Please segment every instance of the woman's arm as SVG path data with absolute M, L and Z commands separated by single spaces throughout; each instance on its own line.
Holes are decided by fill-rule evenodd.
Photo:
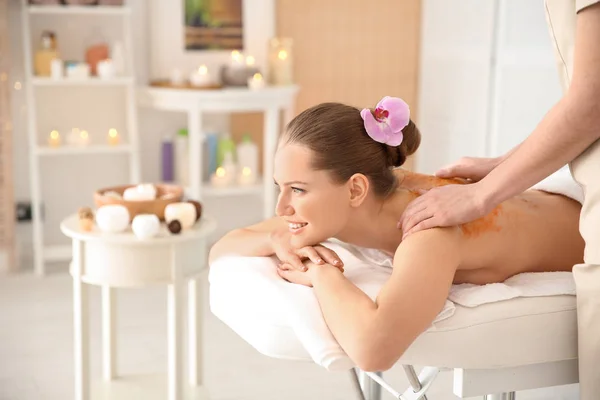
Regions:
M 397 250 L 394 259 L 394 271 L 374 302 L 365 294 L 348 280 L 336 269 L 329 266 L 311 265 L 308 272 L 326 322 L 337 341 L 359 368 L 366 371 L 383 371 L 392 367 L 416 338 L 431 325 L 437 315 L 442 309 L 449 292 L 455 272 L 460 263 L 459 240 L 455 229 L 438 228 L 420 232 L 408 238 Z
M 274 254 L 272 242 L 272 235 L 275 233 L 282 233 L 288 230 L 287 225 L 283 219 L 279 217 L 274 217 L 251 226 L 234 230 L 226 234 L 213 245 L 209 254 L 209 265 L 216 259 L 224 255 L 255 256 L 270 256 Z

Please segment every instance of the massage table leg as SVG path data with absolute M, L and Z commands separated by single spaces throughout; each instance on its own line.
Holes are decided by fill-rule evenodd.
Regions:
M 507 393 L 493 394 L 484 396 L 484 400 L 515 400 L 516 396 L 515 392 L 509 392 Z
M 360 384 L 359 375 L 359 370 L 355 368 L 354 368 L 350 370 L 351 380 L 358 400 L 366 400 Z
M 381 372 L 373 373 L 366 373 L 360 369 L 358 375 L 359 379 L 359 383 L 365 400 L 381 400 L 381 387 L 376 381 L 371 378 L 373 375 L 377 377 L 381 378 L 382 374 Z

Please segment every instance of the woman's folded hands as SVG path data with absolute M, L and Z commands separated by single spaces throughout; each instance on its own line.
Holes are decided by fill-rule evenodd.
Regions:
M 300 248 L 295 248 L 291 246 L 290 241 L 291 234 L 287 231 L 278 231 L 271 234 L 272 245 L 276 256 L 279 260 L 278 271 L 291 271 L 285 276 L 291 276 L 291 272 L 296 272 L 305 273 L 308 269 L 306 263 L 310 262 L 316 266 L 328 264 L 337 268 L 342 272 L 344 271 L 343 263 L 339 256 L 332 250 L 319 244 L 312 246 L 307 246 Z M 307 284 L 308 278 L 299 280 L 307 282 L 294 282 L 297 283 Z M 298 274 L 293 275 L 298 277 Z

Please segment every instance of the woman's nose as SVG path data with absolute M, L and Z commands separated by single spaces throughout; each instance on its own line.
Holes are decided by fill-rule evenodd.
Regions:
M 289 215 L 293 214 L 293 209 L 289 203 L 284 199 L 282 195 L 280 195 L 277 202 L 276 207 L 276 215 L 280 217 Z

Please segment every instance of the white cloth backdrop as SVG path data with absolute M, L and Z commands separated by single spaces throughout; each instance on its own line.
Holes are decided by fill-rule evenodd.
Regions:
M 423 0 L 418 112 L 415 119 L 423 133 L 422 144 L 415 160 L 415 171 L 430 173 L 462 156 L 495 156 L 505 153 L 529 135 L 544 115 L 560 97 L 561 93 L 551 41 L 545 19 L 543 0 L 496 0 L 490 1 L 468 0 Z

